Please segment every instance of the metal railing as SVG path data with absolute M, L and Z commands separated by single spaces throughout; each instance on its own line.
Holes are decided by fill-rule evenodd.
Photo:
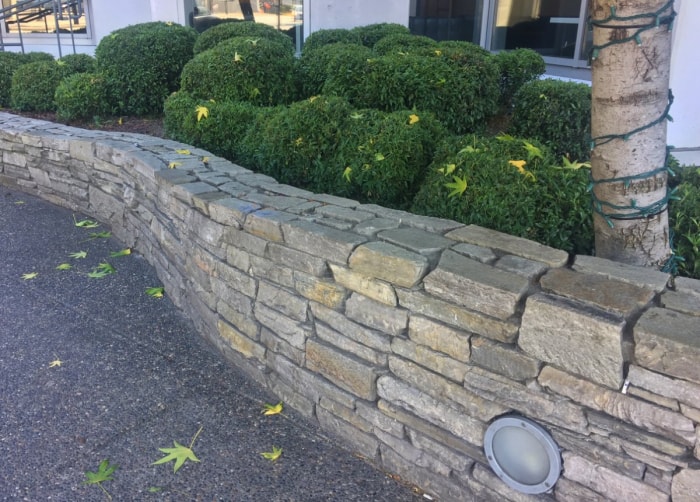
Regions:
M 4 51 L 6 47 L 20 47 L 24 54 L 24 36 L 22 32 L 22 23 L 44 20 L 47 33 L 49 29 L 48 21 L 52 16 L 55 29 L 56 39 L 59 57 L 62 57 L 61 31 L 59 21 L 68 20 L 73 53 L 76 53 L 73 23 L 84 15 L 83 6 L 83 0 L 21 0 L 7 7 L 0 8 L 0 24 L 4 24 L 6 28 L 14 24 L 17 28 L 18 42 L 5 42 L 2 28 L 0 31 L 0 51 Z

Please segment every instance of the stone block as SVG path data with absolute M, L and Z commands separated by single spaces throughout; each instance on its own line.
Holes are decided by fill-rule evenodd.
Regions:
M 272 242 L 268 244 L 266 257 L 276 263 L 292 269 L 307 273 L 317 277 L 324 277 L 328 272 L 328 264 L 322 259 L 304 252 L 298 251 L 277 243 Z
M 522 238 L 517 237 L 475 225 L 470 225 L 451 231 L 445 236 L 453 240 L 492 249 L 505 254 L 510 254 L 533 260 L 542 262 L 551 267 L 562 267 L 568 262 L 568 253 Z
M 271 209 L 262 209 L 248 214 L 245 220 L 244 227 L 245 231 L 268 241 L 275 242 L 284 242 L 282 231 L 282 224 L 297 219 L 295 215 Z
M 332 400 L 325 397 L 322 397 L 319 402 L 319 407 L 322 408 L 363 432 L 371 434 L 373 430 L 372 424 L 367 421 L 356 413 L 354 409 L 342 405 Z
M 355 452 L 359 453 L 370 460 L 376 460 L 379 449 L 379 443 L 377 439 L 370 435 L 362 432 L 352 425 L 339 418 L 323 408 L 317 406 L 316 413 L 317 419 L 323 429 L 329 431 L 344 440 L 348 448 Z
M 268 241 L 259 237 L 257 237 L 244 231 L 229 227 L 224 235 L 224 241 L 235 248 L 241 249 L 251 254 L 262 257 L 266 255 L 266 252 Z
M 594 410 L 602 411 L 625 422 L 630 423 L 649 431 L 691 446 L 695 444 L 695 429 L 692 421 L 680 414 L 651 404 L 600 386 L 554 368 L 547 365 L 541 372 L 538 380 L 541 385 L 556 393 Z
M 424 282 L 426 292 L 430 293 L 434 296 L 491 316 L 504 320 L 515 314 L 529 287 L 529 281 L 524 277 L 497 269 L 472 259 L 467 258 L 452 251 L 447 250 L 442 255 L 438 267 L 425 277 Z
M 226 301 L 219 298 L 216 308 L 220 316 L 230 324 L 250 338 L 254 340 L 259 340 L 259 326 L 252 315 L 252 304 L 245 307 L 240 307 L 229 304 L 230 300 Z M 241 295 L 241 298 L 250 301 L 247 297 Z
M 355 224 L 374 218 L 374 214 L 368 212 L 357 210 L 353 208 L 342 207 L 334 205 L 326 205 L 324 206 L 320 206 L 315 210 L 315 214 L 321 215 L 327 217 L 345 221 Z
M 309 419 L 315 418 L 315 402 L 296 391 L 276 374 L 272 372 L 267 379 L 267 383 L 271 391 L 285 403 L 304 416 Z
M 420 467 L 439 475 L 448 478 L 451 470 L 450 467 L 436 458 L 428 452 L 413 446 L 410 441 L 401 439 L 381 431 L 377 431 L 376 436 L 382 443 L 386 445 L 403 458 L 415 466 Z
M 387 355 L 365 346 L 349 338 L 342 335 L 342 334 L 319 323 L 316 326 L 316 333 L 319 339 L 324 341 L 329 345 L 335 347 L 352 354 L 378 367 L 386 367 L 387 363 Z
M 583 273 L 601 275 L 607 278 L 619 280 L 640 287 L 650 289 L 658 293 L 665 289 L 671 277 L 670 274 L 654 270 L 648 267 L 635 266 L 622 263 L 597 257 L 582 255 L 577 255 L 572 268 L 576 271 Z
M 383 413 L 377 409 L 374 403 L 366 403 L 368 402 L 357 400 L 355 409 L 358 415 L 371 424 L 373 428 L 381 430 L 400 438 L 403 438 L 405 434 L 404 425 L 398 420 Z
M 389 284 L 366 275 L 355 272 L 345 267 L 333 264 L 329 264 L 332 272 L 334 280 L 339 284 L 350 290 L 358 293 L 371 299 L 390 306 L 396 306 L 398 301 L 394 288 Z
M 411 315 L 409 322 L 408 337 L 415 343 L 426 346 L 435 351 L 441 352 L 448 355 L 455 360 L 463 362 L 468 362 L 470 358 L 470 338 L 469 334 L 444 325 L 421 316 Z
M 681 402 L 700 409 L 700 385 L 693 383 L 668 377 L 664 375 L 650 371 L 635 365 L 630 365 L 627 378 L 630 383 L 630 388 L 639 387 L 668 398 L 676 399 Z
M 537 261 L 511 255 L 505 255 L 496 262 L 495 266 L 500 269 L 520 275 L 529 279 L 529 280 L 533 280 L 541 276 L 548 268 L 547 264 Z
M 317 327 L 319 321 L 326 324 L 334 330 L 355 341 L 363 345 L 384 353 L 389 353 L 391 350 L 391 337 L 383 333 L 369 329 L 354 322 L 348 319 L 342 314 L 317 303 L 312 302 L 310 305 Z
M 451 247 L 451 250 L 457 253 L 485 264 L 493 264 L 497 259 L 497 255 L 492 250 L 488 248 L 464 243 L 456 244 Z
M 306 367 L 310 370 L 319 373 L 345 390 L 365 400 L 373 401 L 376 397 L 376 381 L 379 373 L 374 366 L 350 354 L 339 351 L 328 345 L 314 340 L 308 340 L 306 346 Z
M 231 348 L 248 359 L 254 359 L 258 361 L 265 361 L 265 347 L 257 343 L 223 321 L 219 320 L 218 323 L 218 332 L 220 337 L 228 342 Z
M 256 319 L 264 326 L 268 328 L 295 348 L 303 351 L 305 348 L 306 341 L 313 333 L 310 327 L 295 319 L 289 317 L 267 306 L 261 302 L 256 302 L 254 309 L 254 314 Z
M 445 238 L 438 234 L 415 228 L 401 228 L 385 230 L 377 234 L 377 238 L 381 240 L 409 250 L 424 256 L 428 258 L 429 262 L 435 264 L 438 260 L 443 250 L 454 244 L 454 241 Z
M 294 271 L 294 289 L 306 299 L 322 304 L 329 308 L 336 309 L 342 307 L 347 294 L 347 290 L 341 286 L 331 281 L 323 279 L 302 272 Z
M 303 367 L 305 363 L 305 351 L 293 346 L 281 336 L 266 327 L 262 327 L 260 331 L 260 343 L 268 349 L 268 353 L 273 352 L 286 357 L 297 365 Z
M 548 362 L 606 386 L 617 389 L 621 386 L 623 378 L 623 365 L 625 361 L 623 344 L 624 320 L 613 314 L 562 298 L 549 295 L 538 294 L 528 298 L 521 326 L 518 344 L 525 353 L 542 361 Z
M 252 255 L 250 257 L 250 272 L 252 276 L 265 280 L 290 289 L 294 289 L 294 271 L 287 267 L 276 263 L 271 260 Z
M 240 228 L 245 223 L 246 216 L 260 209 L 259 205 L 231 197 L 217 199 L 209 204 L 209 213 L 212 219 L 219 223 L 236 228 Z
M 393 219 L 381 218 L 373 218 L 371 219 L 362 221 L 355 226 L 354 231 L 362 235 L 370 237 L 374 237 L 378 232 L 399 227 L 400 223 L 399 221 Z
M 474 460 L 453 449 L 438 442 L 419 432 L 409 429 L 408 435 L 414 447 L 429 453 L 435 458 L 452 469 L 461 472 L 465 472 L 474 464 Z
M 460 384 L 463 382 L 467 368 L 465 364 L 455 360 L 444 354 L 435 351 L 406 339 L 395 337 L 392 341 L 392 349 L 393 353 L 412 361 L 440 375 Z
M 582 457 L 570 452 L 564 452 L 562 456 L 564 461 L 564 477 L 581 485 L 589 488 L 614 500 L 628 500 L 632 498 L 646 502 L 668 502 L 668 495 L 647 484 L 637 480 L 631 479 L 605 467 L 596 464 Z
M 661 297 L 661 306 L 671 310 L 698 317 L 700 316 L 700 296 L 695 295 L 695 294 L 681 293 L 674 291 L 665 291 Z
M 262 303 L 278 311 L 295 320 L 303 322 L 307 321 L 308 315 L 308 301 L 284 289 L 280 288 L 265 281 L 260 281 L 257 297 L 257 301 Z
M 613 279 L 597 274 L 578 273 L 567 269 L 552 269 L 541 280 L 541 285 L 544 290 L 558 295 L 592 304 L 599 308 L 627 316 L 650 303 L 654 299 L 655 293 L 650 289 Z
M 399 297 L 399 305 L 411 311 L 412 315 L 419 314 L 438 320 L 467 332 L 481 335 L 485 337 L 506 343 L 512 343 L 516 340 L 518 333 L 518 325 L 512 322 L 501 321 L 482 314 L 470 311 L 462 307 L 443 301 L 421 292 L 401 289 L 396 289 Z
M 335 263 L 345 264 L 355 248 L 365 242 L 366 238 L 354 233 L 334 229 L 311 222 L 300 220 L 282 224 L 284 241 L 288 246 L 298 250 L 303 251 Z
M 349 262 L 350 269 L 357 273 L 386 281 L 390 283 L 405 287 L 412 287 L 418 283 L 428 271 L 429 267 L 428 259 L 419 254 L 385 242 L 371 242 L 357 248 L 350 257 Z
M 540 362 L 507 346 L 493 342 L 481 337 L 472 337 L 471 342 L 471 362 L 486 369 L 514 380 L 521 381 L 528 380 L 534 378 L 539 374 Z
M 346 316 L 352 320 L 369 327 L 391 335 L 397 335 L 401 334 L 406 330 L 408 323 L 408 312 L 402 309 L 391 307 L 374 301 L 354 292 L 346 302 Z
M 258 286 L 255 278 L 242 272 L 241 271 L 222 262 L 218 262 L 216 265 L 216 273 L 215 277 L 222 281 L 226 284 L 227 287 L 242 293 L 246 296 L 253 298 L 256 296 Z
M 638 365 L 658 372 L 695 382 L 700 383 L 700 350 L 700 325 L 696 317 L 665 309 L 653 308 L 644 313 L 634 328 L 635 352 L 635 360 Z

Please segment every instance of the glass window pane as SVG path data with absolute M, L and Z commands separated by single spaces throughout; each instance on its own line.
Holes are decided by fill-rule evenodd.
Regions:
M 411 0 L 410 7 L 409 28 L 413 34 L 427 36 L 436 40 L 458 40 L 479 43 L 483 0 Z
M 496 50 L 524 48 L 532 48 L 544 56 L 573 59 L 579 55 L 574 54 L 579 28 L 583 24 L 580 16 L 581 0 L 497 0 L 496 4 L 491 49 Z
M 4 33 L 11 35 L 17 35 L 21 31 L 22 35 L 31 34 L 55 34 L 57 30 L 61 33 L 71 33 L 78 34 L 87 32 L 87 22 L 83 0 L 71 0 L 59 2 L 42 0 L 25 3 L 21 10 L 12 10 L 4 21 Z M 3 7 L 9 7 L 21 2 L 21 0 L 2 0 Z

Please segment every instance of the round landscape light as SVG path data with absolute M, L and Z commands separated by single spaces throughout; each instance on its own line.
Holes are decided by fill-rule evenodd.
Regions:
M 548 432 L 534 421 L 520 416 L 510 416 L 497 419 L 487 428 L 484 438 L 485 454 L 492 469 L 508 486 L 523 493 L 536 494 L 547 492 L 553 488 L 561 473 L 561 459 L 559 447 Z

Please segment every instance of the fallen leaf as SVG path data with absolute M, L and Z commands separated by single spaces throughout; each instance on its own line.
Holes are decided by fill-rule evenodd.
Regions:
M 174 448 L 159 448 L 160 451 L 167 454 L 166 456 L 152 463 L 152 465 L 167 463 L 171 461 L 175 461 L 174 468 L 174 472 L 177 472 L 182 465 L 188 460 L 195 462 L 200 462 L 192 450 L 193 445 L 203 428 L 201 426 L 193 438 L 188 448 L 173 440 Z
M 60 263 L 56 268 L 56 270 L 70 270 L 72 267 L 72 265 L 68 263 Z
M 55 359 L 49 363 L 49 368 L 59 367 L 62 365 L 62 361 L 59 359 Z
M 17 201 L 14 203 L 17 205 L 21 205 L 26 204 L 26 202 L 21 200 Z
M 179 166 L 183 164 L 182 163 L 173 161 L 168 164 L 168 168 L 170 169 L 174 169 Z
M 162 298 L 164 295 L 164 288 L 162 287 L 152 287 L 146 289 L 146 294 L 152 297 L 157 298 Z
M 280 414 L 283 410 L 283 404 L 284 403 L 280 402 L 275 405 L 268 404 L 264 404 L 264 408 L 262 412 L 264 415 L 268 416 Z
M 184 155 L 190 155 L 191 153 L 192 152 L 188 149 L 178 149 L 177 148 L 176 153 Z
M 281 455 L 282 453 L 282 448 L 279 448 L 275 446 L 273 446 L 271 452 L 262 452 L 261 455 L 266 459 L 272 462 L 276 461 Z
M 22 279 L 26 280 L 30 280 L 35 278 L 38 276 L 38 272 L 33 272 L 31 273 L 26 273 L 22 275 Z
M 100 238 L 107 238 L 111 237 L 111 232 L 107 231 L 102 231 L 104 232 L 95 232 L 90 234 L 89 236 L 91 239 Z
M 242 56 L 236 51 L 234 55 L 234 62 L 242 62 L 243 60 L 243 56 Z
M 85 219 L 78 221 L 75 218 L 75 216 L 73 216 L 75 226 L 81 228 L 95 228 L 99 226 L 99 223 L 93 220 L 87 219 Z
M 125 249 L 115 252 L 110 253 L 110 257 L 120 257 L 130 255 L 132 251 L 131 250 L 130 248 L 125 248 Z
M 101 483 L 105 481 L 109 481 L 113 480 L 113 475 L 119 465 L 114 464 L 110 465 L 109 459 L 105 459 L 99 464 L 97 472 L 86 471 L 85 473 L 86 479 L 83 483 L 87 485 L 93 484 L 97 484 Z
M 94 268 L 91 272 L 87 274 L 88 277 L 93 278 L 102 278 L 108 275 L 115 273 L 116 269 L 108 263 L 102 262 Z
M 82 259 L 86 258 L 87 254 L 87 252 L 85 251 L 81 251 L 77 252 L 69 254 L 69 257 L 76 259 Z

